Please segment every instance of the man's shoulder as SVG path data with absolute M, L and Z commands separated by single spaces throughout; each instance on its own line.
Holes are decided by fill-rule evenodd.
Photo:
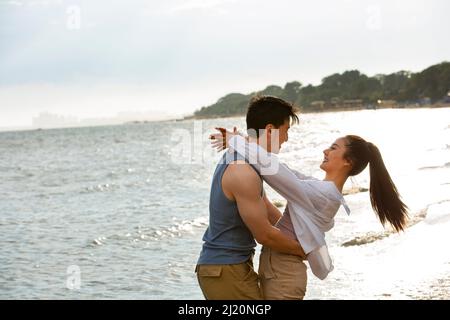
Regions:
M 233 174 L 244 175 L 246 175 L 258 177 L 258 175 L 248 162 L 247 161 L 238 159 L 229 163 L 227 170 L 229 172 Z
M 261 180 L 256 172 L 248 163 L 243 160 L 237 160 L 230 163 L 228 167 L 224 173 L 224 183 L 228 186 L 239 189 L 244 188 L 253 188 L 261 185 Z

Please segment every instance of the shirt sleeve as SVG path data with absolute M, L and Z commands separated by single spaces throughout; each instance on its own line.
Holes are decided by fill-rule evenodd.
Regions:
M 264 149 L 255 143 L 247 143 L 243 137 L 239 136 L 234 136 L 229 143 L 230 147 L 243 156 L 248 159 L 249 163 L 260 173 L 265 181 L 276 191 L 288 201 L 299 204 L 307 211 L 314 212 L 315 208 L 311 200 L 314 196 L 313 191 L 305 182 L 294 174 L 285 164 L 281 163 L 276 155 L 268 152 Z
M 291 168 L 286 165 L 289 169 L 290 170 L 300 179 L 303 180 L 317 180 L 317 179 L 311 176 L 306 175 L 296 170 Z

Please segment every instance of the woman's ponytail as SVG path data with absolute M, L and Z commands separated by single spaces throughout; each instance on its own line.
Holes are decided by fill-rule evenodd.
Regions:
M 372 207 L 383 225 L 388 221 L 397 232 L 403 230 L 406 226 L 408 214 L 408 209 L 401 199 L 397 189 L 390 176 L 386 168 L 380 152 L 378 148 L 373 143 L 367 142 L 359 136 L 350 135 L 346 137 L 348 144 L 346 145 L 347 149 L 345 156 L 352 164 L 352 169 L 349 174 L 351 176 L 359 174 L 369 163 L 370 177 L 370 199 Z
M 397 189 L 386 168 L 379 149 L 372 143 L 368 142 L 367 144 L 369 152 L 370 187 L 370 196 L 371 204 L 383 225 L 388 221 L 397 232 L 403 230 L 406 225 L 406 221 L 408 216 L 407 207 L 401 199 Z

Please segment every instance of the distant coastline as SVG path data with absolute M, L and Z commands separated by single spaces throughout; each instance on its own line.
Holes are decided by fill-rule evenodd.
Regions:
M 116 123 L 96 125 L 89 125 L 46 128 L 24 127 L 0 127 L 0 133 L 22 132 L 31 131 L 54 130 L 77 129 L 97 127 L 119 126 L 128 125 L 144 125 L 154 123 L 162 123 L 166 122 L 170 123 L 187 121 L 192 120 L 200 120 L 224 118 L 239 118 L 245 116 L 245 114 L 233 114 L 235 115 L 219 116 L 187 116 L 183 118 L 175 118 L 171 119 L 148 121 L 150 120 L 142 120 L 129 121 L 121 123 Z M 422 105 L 417 105 L 411 104 L 392 107 L 385 107 L 371 108 L 367 107 L 359 108 L 346 108 L 322 110 L 300 110 L 299 114 L 307 114 L 337 112 L 355 111 L 362 110 L 370 110 L 395 109 L 423 109 L 450 108 L 450 103 L 434 103 L 436 104 Z
M 250 100 L 257 95 L 267 95 L 276 96 L 292 103 L 303 113 L 364 110 L 365 109 L 408 108 L 435 108 L 448 106 L 450 102 L 450 62 L 443 62 L 429 67 L 418 73 L 403 70 L 388 75 L 380 74 L 370 77 L 356 70 L 345 71 L 341 74 L 337 73 L 325 77 L 320 85 L 315 86 L 311 85 L 304 86 L 298 81 L 287 82 L 284 87 L 269 85 L 265 89 L 247 94 L 231 93 L 222 97 L 214 104 L 200 108 L 191 115 L 183 119 L 203 119 L 229 117 L 245 115 Z
M 118 126 L 127 125 L 148 124 L 152 123 L 173 122 L 180 120 L 175 117 L 174 118 L 154 120 L 130 120 L 120 122 L 116 121 L 111 121 L 109 124 L 106 120 L 104 123 L 85 123 L 81 122 L 64 125 L 59 125 L 55 124 L 54 126 L 36 126 L 38 125 L 15 127 L 0 127 L 0 133 L 17 132 L 31 131 L 54 130 L 77 129 L 85 128 L 102 127 Z
M 371 110 L 396 109 L 427 109 L 446 108 L 450 108 L 450 103 L 446 103 L 437 103 L 424 105 L 414 104 L 410 104 L 400 105 L 388 107 L 375 107 L 369 106 L 357 108 L 340 108 L 317 110 L 303 110 L 301 109 L 297 112 L 300 114 L 309 114 L 328 113 L 341 112 L 352 111 L 367 110 Z M 212 116 L 199 116 L 193 115 L 185 117 L 181 119 L 176 119 L 176 121 L 195 120 L 217 119 L 222 118 L 236 118 L 246 116 L 243 112 L 242 114 L 235 114 L 223 116 L 216 115 Z

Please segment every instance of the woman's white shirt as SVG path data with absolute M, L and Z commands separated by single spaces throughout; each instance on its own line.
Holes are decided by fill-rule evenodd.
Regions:
M 286 165 L 280 162 L 276 155 L 268 152 L 256 143 L 248 143 L 242 136 L 234 136 L 229 140 L 230 152 L 234 150 L 243 156 L 258 170 L 265 181 L 282 196 L 287 200 L 287 204 L 296 236 L 307 256 L 308 262 L 314 275 L 323 280 L 333 269 L 332 259 L 329 254 L 325 239 L 325 232 L 330 230 L 334 225 L 334 217 L 342 204 L 349 215 L 350 211 L 342 195 L 337 189 L 333 182 L 318 180 L 291 169 Z

